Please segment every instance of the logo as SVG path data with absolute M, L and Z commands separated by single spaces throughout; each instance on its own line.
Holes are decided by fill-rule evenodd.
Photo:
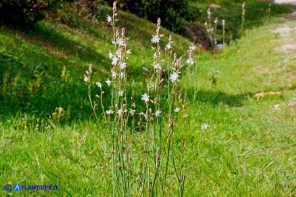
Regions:
M 20 191 L 21 189 L 21 185 L 19 184 L 15 184 L 13 187 L 16 192 Z
M 7 184 L 4 186 L 4 190 L 8 192 L 11 192 L 12 188 L 13 187 L 9 184 Z

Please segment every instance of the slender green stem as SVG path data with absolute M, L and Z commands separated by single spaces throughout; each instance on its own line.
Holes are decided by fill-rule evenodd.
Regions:
M 98 120 L 98 118 L 96 113 L 95 108 L 92 101 L 91 94 L 91 81 L 89 81 L 88 84 L 88 96 L 91 107 L 93 111 L 94 115 L 96 119 L 97 122 Z

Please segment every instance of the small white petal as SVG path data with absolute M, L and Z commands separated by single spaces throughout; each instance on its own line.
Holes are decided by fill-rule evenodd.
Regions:
M 114 111 L 110 109 L 106 111 L 106 114 L 109 115 L 114 113 Z
M 84 76 L 84 80 L 87 84 L 88 80 L 88 78 L 85 74 Z
M 135 110 L 134 109 L 130 109 L 129 112 L 131 116 L 134 116 Z
M 119 59 L 115 56 L 113 56 L 112 59 L 112 63 L 111 64 L 115 66 L 117 64 L 118 60 Z
M 111 84 L 111 82 L 108 78 L 107 81 L 105 81 L 108 86 L 112 85 Z
M 173 111 L 177 113 L 180 111 L 180 108 L 177 108 Z
M 120 109 L 117 111 L 117 115 L 120 116 L 121 116 L 123 111 L 124 110 Z
M 193 65 L 194 63 L 193 59 L 192 58 L 188 58 L 186 62 L 190 65 Z
M 177 72 L 173 72 L 173 74 L 172 72 L 169 78 L 170 79 L 172 83 L 174 83 L 179 80 L 178 79 L 179 76 Z
M 127 64 L 124 62 L 120 64 L 120 69 L 125 69 Z
M 171 43 L 168 43 L 165 48 L 169 50 L 169 49 L 173 48 L 171 46 Z
M 112 59 L 113 55 L 111 51 L 110 50 L 108 54 L 110 59 Z
M 154 67 L 155 69 L 162 70 L 162 68 L 159 64 L 155 64 Z
M 160 39 L 158 36 L 159 35 L 152 35 L 152 37 L 151 42 L 154 43 L 159 43 Z
M 277 104 L 275 105 L 274 105 L 273 109 L 276 110 L 278 110 L 280 106 L 281 105 Z
M 112 22 L 112 20 L 111 16 L 107 15 L 107 22 L 110 23 Z
M 144 102 L 149 102 L 149 94 L 148 96 L 145 92 L 145 94 L 143 94 L 141 100 L 146 101 Z
M 161 110 L 157 110 L 155 113 L 155 116 L 157 117 L 163 112 Z
M 102 88 L 102 84 L 100 82 L 96 82 L 96 85 L 100 88 Z
M 111 68 L 111 72 L 112 78 L 116 78 L 117 76 L 116 72 L 112 69 Z
M 202 130 L 206 130 L 209 126 L 209 125 L 205 123 L 201 125 Z

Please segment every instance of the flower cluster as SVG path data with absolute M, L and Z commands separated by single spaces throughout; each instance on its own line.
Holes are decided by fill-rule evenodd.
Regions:
M 91 78 L 90 80 L 90 78 L 92 73 L 92 65 L 91 63 L 87 71 L 85 72 L 84 77 L 84 82 L 86 83 L 90 83 Z
M 136 129 L 141 133 L 145 127 L 145 135 L 139 140 L 143 157 L 143 161 L 140 168 L 141 175 L 139 178 L 142 183 L 147 182 L 153 191 L 153 185 L 160 180 L 160 178 L 166 179 L 166 173 L 169 166 L 170 154 L 173 141 L 174 126 L 180 116 L 187 119 L 188 115 L 184 113 L 186 105 L 186 100 L 182 98 L 182 91 L 178 88 L 183 66 L 182 59 L 172 52 L 172 37 L 169 36 L 168 41 L 163 50 L 160 44 L 162 35 L 160 34 L 161 20 L 157 19 L 156 31 L 151 40 L 153 52 L 153 62 L 150 68 L 143 67 L 143 71 L 146 72 L 151 69 L 152 75 L 147 84 L 147 91 L 142 93 L 140 106 L 145 106 L 145 110 L 141 110 L 136 111 L 135 92 L 133 91 L 131 97 L 128 97 L 127 85 L 128 87 L 126 70 L 128 63 L 128 56 L 132 52 L 127 48 L 128 44 L 125 28 L 119 28 L 116 26 L 117 18 L 117 11 L 116 2 L 113 3 L 113 16 L 107 15 L 107 23 L 112 26 L 113 32 L 113 38 L 111 41 L 114 48 L 107 53 L 110 61 L 110 77 L 105 80 L 106 85 L 109 86 L 110 92 L 106 92 L 110 95 L 111 102 L 105 111 L 103 101 L 104 83 L 99 82 L 95 82 L 96 87 L 100 90 L 101 95 L 96 95 L 96 99 L 100 99 L 102 111 L 106 123 L 110 124 L 110 129 L 112 136 L 112 168 L 112 180 L 114 193 L 119 192 L 119 197 L 129 193 L 128 189 L 130 185 L 126 187 L 122 187 L 117 184 L 121 181 L 131 185 L 133 183 L 126 180 L 134 170 L 132 170 L 133 144 L 129 143 L 130 132 L 126 131 Z M 91 90 L 91 84 L 92 65 L 90 65 L 84 76 L 84 80 L 88 87 L 88 94 L 93 113 L 98 121 L 98 116 L 96 115 L 98 103 L 92 101 Z M 165 109 L 168 109 L 168 131 L 162 134 L 163 120 L 166 116 L 162 114 Z M 189 47 L 189 56 L 186 62 L 190 65 L 194 64 L 192 53 L 195 49 L 194 44 Z M 150 176 L 153 176 L 152 182 L 148 181 Z M 178 180 L 182 183 L 185 179 L 183 178 Z M 180 173 L 184 176 L 181 168 Z M 140 189 L 145 190 L 141 185 Z M 166 150 L 167 154 L 163 154 Z M 167 107 L 164 107 L 165 102 Z M 165 140 L 166 143 L 161 142 Z M 151 162 L 152 160 L 158 162 Z
M 194 50 L 195 52 L 196 48 L 193 44 L 190 46 L 189 45 L 188 54 L 188 59 L 186 61 L 187 64 L 191 66 L 193 66 L 195 62 L 194 62 L 193 58 L 193 54 L 192 54 Z

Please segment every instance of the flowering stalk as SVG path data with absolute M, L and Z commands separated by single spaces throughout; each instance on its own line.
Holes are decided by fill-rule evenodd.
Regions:
M 270 21 L 271 11 L 271 2 L 270 4 L 269 2 L 268 7 L 267 13 L 268 12 L 267 14 L 268 22 Z
M 193 76 L 197 76 L 197 70 L 195 64 L 193 53 L 196 49 L 196 46 L 192 43 L 189 47 L 187 51 L 188 53 L 188 57 L 186 61 L 186 62 L 189 66 L 189 68 L 193 67 Z M 197 90 L 197 83 L 195 79 L 194 81 L 194 96 L 193 94 L 194 101 L 196 100 Z M 199 54 L 200 50 L 199 52 L 198 50 L 198 56 Z
M 91 63 L 87 71 L 86 70 L 86 74 L 84 74 L 84 81 L 87 85 L 88 89 L 88 98 L 92 109 L 95 117 L 98 122 L 98 119 L 96 111 L 96 102 L 95 104 L 92 100 L 91 85 L 91 78 L 92 70 L 92 66 Z
M 242 5 L 242 12 L 241 25 L 241 33 L 242 33 L 244 28 L 245 14 L 246 13 L 245 6 L 245 2 L 243 2 Z
M 216 36 L 217 32 L 218 18 L 216 17 L 214 21 L 214 28 L 213 32 L 214 42 L 215 46 L 217 43 L 217 34 Z
M 180 187 L 180 196 L 183 196 L 185 177 L 183 170 L 183 162 L 179 165 L 176 161 L 174 154 L 174 138 L 175 124 L 178 116 L 182 114 L 180 110 L 184 111 L 184 106 L 181 110 L 182 100 L 182 91 L 178 91 L 178 84 L 183 65 L 181 58 L 177 58 L 175 53 L 172 59 L 172 40 L 171 35 L 163 51 L 159 43 L 162 36 L 160 32 L 161 19 L 157 20 L 156 32 L 152 37 L 151 41 L 154 45 L 153 50 L 153 74 L 151 78 L 147 83 L 147 91 L 143 93 L 141 99 L 145 105 L 145 110 L 139 114 L 139 120 L 138 125 L 135 125 L 136 108 L 135 101 L 135 93 L 133 92 L 131 98 L 131 106 L 128 105 L 129 101 L 127 98 L 127 80 L 126 69 L 128 57 L 126 56 L 131 53 L 127 48 L 128 40 L 125 36 L 125 28 L 120 29 L 116 26 L 117 18 L 117 11 L 116 2 L 113 3 L 113 16 L 107 16 L 108 23 L 112 26 L 113 34 L 112 43 L 114 47 L 109 53 L 110 63 L 111 80 L 107 79 L 105 82 L 110 87 L 111 101 L 108 110 L 104 111 L 103 98 L 104 93 L 101 82 L 95 83 L 101 90 L 100 98 L 104 116 L 112 134 L 112 184 L 113 196 L 131 196 L 137 193 L 152 196 L 158 195 L 159 187 L 165 192 L 165 186 L 169 169 L 169 163 L 172 162 L 178 180 Z M 141 148 L 140 156 L 144 157 L 135 171 L 133 168 L 137 165 L 132 165 L 133 155 L 132 143 L 130 142 L 134 139 L 129 130 L 128 123 L 130 118 L 132 118 L 132 129 L 138 126 L 139 139 Z M 163 132 L 162 127 L 162 112 L 168 105 L 168 130 Z M 162 74 L 166 72 L 169 78 L 167 91 L 168 95 L 168 99 L 162 97 L 164 80 Z M 194 64 L 192 53 L 194 47 L 192 44 L 188 60 L 190 64 Z M 90 80 L 90 76 L 86 75 L 85 78 L 87 84 Z M 95 105 L 92 105 L 90 96 L 90 102 L 95 112 Z M 184 155 L 184 147 L 180 153 Z M 138 175 L 135 179 L 131 176 Z M 178 169 L 181 165 L 181 170 Z
M 223 19 L 222 21 L 222 25 L 223 39 L 223 49 L 225 46 L 225 19 Z
M 115 1 L 113 4 L 113 13 L 112 17 L 107 15 L 107 20 L 110 25 L 112 25 L 113 34 L 113 38 L 112 43 L 114 46 L 114 50 L 109 52 L 109 57 L 111 61 L 111 74 L 112 78 L 111 81 L 107 78 L 106 84 L 111 87 L 111 102 L 110 109 L 106 111 L 106 113 L 111 124 L 112 138 L 112 175 L 113 195 L 121 194 L 121 195 L 125 196 L 129 194 L 131 189 L 129 177 L 128 173 L 130 169 L 129 158 L 128 140 L 127 123 L 129 115 L 127 115 L 128 112 L 127 107 L 126 84 L 127 83 L 126 74 L 127 59 L 126 55 L 130 54 L 130 50 L 127 50 L 128 39 L 125 36 L 125 30 L 123 27 L 121 30 L 116 26 L 117 18 L 117 6 Z
M 162 146 L 162 136 L 161 121 L 162 119 L 160 115 L 162 112 L 160 108 L 161 96 L 161 90 L 163 81 L 162 77 L 163 73 L 163 69 L 161 65 L 165 62 L 165 60 L 160 58 L 162 58 L 162 50 L 160 45 L 159 45 L 160 37 L 163 37 L 159 33 L 161 25 L 161 22 L 160 17 L 157 21 L 156 34 L 157 35 L 153 36 L 153 37 L 151 41 L 157 45 L 152 49 L 154 50 L 153 63 L 154 73 L 152 77 L 152 80 L 154 84 L 154 98 L 153 102 L 154 106 L 154 117 L 153 117 L 156 121 L 153 122 L 153 155 L 154 167 L 152 183 L 151 189 L 152 193 L 153 196 L 155 191 L 155 186 L 159 177 L 159 173 L 161 162 L 162 150 L 161 152 Z M 169 37 L 169 41 L 166 46 L 165 49 L 166 52 L 170 50 L 171 48 L 172 40 L 170 35 Z M 155 36 L 159 38 L 158 40 L 153 39 Z
M 210 8 L 208 8 L 207 13 L 208 22 L 205 23 L 205 24 L 207 31 L 208 34 L 210 39 L 211 44 L 213 45 L 214 41 L 213 35 L 214 29 L 212 26 L 211 16 L 212 14 Z

